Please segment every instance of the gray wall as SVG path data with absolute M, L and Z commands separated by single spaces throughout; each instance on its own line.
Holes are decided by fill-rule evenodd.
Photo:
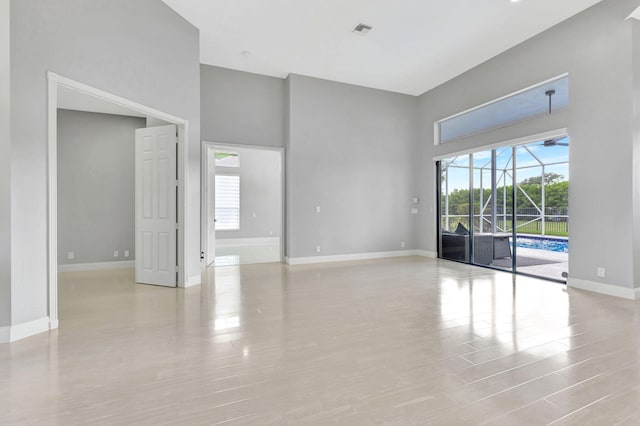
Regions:
M 146 117 L 146 127 L 156 127 L 161 126 L 170 125 L 173 123 L 168 122 L 152 117 Z
M 162 2 L 157 0 L 20 0 L 11 2 L 11 167 L 12 198 L 11 202 L 12 262 L 12 323 L 17 324 L 47 316 L 47 307 L 47 71 L 51 71 L 188 120 L 190 134 L 187 202 L 189 226 L 186 232 L 189 244 L 187 270 L 189 276 L 200 276 L 199 196 L 200 136 L 199 34 L 197 30 Z
M 411 200 L 417 190 L 412 162 L 417 148 L 417 122 L 418 98 L 411 96 L 398 94 L 296 75 L 291 75 L 287 81 L 289 117 L 287 148 L 287 257 L 301 257 L 401 250 L 401 241 L 406 241 L 406 249 L 415 248 L 415 216 L 411 215 Z M 322 251 L 318 255 L 315 249 L 319 244 Z M 316 214 L 316 206 L 320 206 L 321 212 Z
M 640 4 L 639 0 L 607 0 L 421 96 L 420 101 L 421 142 L 420 147 L 420 191 L 422 198 L 435 204 L 435 167 L 432 157 L 567 126 L 571 137 L 570 156 L 571 189 L 570 194 L 570 277 L 627 287 L 634 287 L 633 274 L 632 213 L 640 207 L 632 201 L 633 170 L 632 165 L 632 61 L 631 22 L 624 19 Z M 570 73 L 570 106 L 568 111 L 482 135 L 433 147 L 433 123 L 437 120 L 566 72 Z M 419 217 L 419 248 L 432 251 L 436 250 L 435 217 L 434 208 Z M 607 267 L 607 278 L 599 279 L 596 275 L 596 266 Z
M 10 38 L 9 27 L 10 9 L 9 0 L 0 0 L 0 327 L 10 325 L 11 321 L 11 263 L 10 198 L 11 192 L 10 177 L 10 163 L 11 159 L 10 152 Z
M 134 260 L 135 234 L 135 216 L 134 159 L 135 129 L 146 127 L 146 120 L 142 118 L 64 110 L 58 110 L 58 264 L 67 264 Z M 75 258 L 70 261 L 67 256 L 68 251 L 74 252 Z M 119 250 L 119 257 L 114 259 L 113 250 Z M 129 258 L 124 257 L 124 250 L 129 250 Z
M 282 79 L 205 65 L 201 65 L 201 91 L 202 140 L 214 142 L 277 147 L 284 147 L 284 80 Z
M 222 173 L 229 172 L 234 174 L 239 171 L 240 179 L 240 231 L 216 231 L 216 239 L 278 237 L 282 236 L 282 221 L 283 199 L 281 152 L 276 150 L 246 148 L 242 147 L 234 147 L 233 151 L 238 152 L 240 159 L 240 169 L 216 167 L 216 173 Z

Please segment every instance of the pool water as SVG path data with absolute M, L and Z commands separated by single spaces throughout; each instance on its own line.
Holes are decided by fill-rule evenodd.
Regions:
M 562 253 L 568 253 L 568 240 L 564 239 L 559 239 L 544 237 L 518 237 L 516 246 L 518 247 L 535 249 L 544 250 Z

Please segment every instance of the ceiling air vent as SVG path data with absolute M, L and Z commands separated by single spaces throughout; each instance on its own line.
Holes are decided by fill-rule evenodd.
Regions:
M 372 30 L 372 26 L 360 23 L 354 28 L 353 32 L 355 32 L 363 35 L 368 33 L 368 32 Z

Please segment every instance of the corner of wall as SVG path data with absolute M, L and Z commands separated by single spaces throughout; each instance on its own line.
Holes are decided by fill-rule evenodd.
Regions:
M 635 18 L 630 20 L 632 35 L 632 66 L 633 90 L 632 145 L 632 240 L 633 282 L 636 283 L 640 282 L 640 19 L 640 7 L 628 18 Z
M 57 321 L 50 321 L 49 317 L 44 317 L 35 320 L 10 326 L 0 327 L 0 344 L 13 342 L 19 340 L 55 329 L 58 325 Z
M 10 325 L 11 321 L 11 210 L 11 110 L 10 88 L 11 84 L 10 63 L 10 0 L 0 0 L 0 203 L 1 207 L 0 212 L 0 328 Z
M 284 172 L 285 192 L 284 197 L 285 201 L 284 218 L 284 226 L 282 230 L 284 238 L 284 251 L 285 259 L 291 254 L 291 234 L 290 230 L 291 206 L 290 196 L 291 194 L 289 177 L 290 175 L 291 153 L 291 146 L 290 142 L 291 132 L 291 73 L 286 78 L 284 83 L 283 122 L 283 129 L 285 152 L 285 167 Z

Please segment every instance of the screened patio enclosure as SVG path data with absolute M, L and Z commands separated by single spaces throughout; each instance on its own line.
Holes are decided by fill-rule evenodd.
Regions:
M 564 281 L 563 273 L 568 272 L 568 241 L 569 139 L 565 137 L 523 145 L 503 147 L 444 159 L 438 162 L 440 219 L 439 224 L 439 257 L 458 261 Z

